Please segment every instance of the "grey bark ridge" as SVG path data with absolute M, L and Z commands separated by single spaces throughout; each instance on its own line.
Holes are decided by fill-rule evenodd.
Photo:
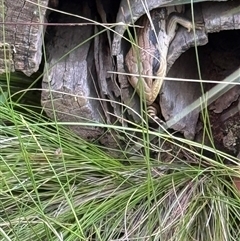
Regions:
M 101 100 L 96 100 L 101 103 L 104 115 L 104 119 L 100 120 L 102 124 L 103 123 L 111 124 L 118 122 L 123 124 L 122 120 L 117 117 L 123 116 L 121 101 L 120 96 L 120 90 L 117 84 L 116 76 L 108 73 L 109 69 L 114 69 L 114 62 L 110 50 L 110 46 L 111 44 L 107 35 L 106 34 L 96 35 L 99 30 L 96 26 L 95 29 L 96 36 L 94 39 L 94 57 L 96 72 L 97 73 L 94 77 L 97 86 L 98 91 L 98 95 Z M 119 139 L 117 135 L 114 130 L 110 130 L 102 136 L 99 140 L 103 145 L 114 148 L 118 148 L 118 142 L 115 141 Z M 90 106 L 91 111 L 95 111 L 94 106 Z M 80 132 L 78 133 L 82 136 Z
M 2 38 L 0 41 L 0 74 L 5 72 L 7 65 L 7 70 L 12 72 L 16 71 L 20 71 L 29 76 L 33 73 L 37 71 L 41 62 L 42 56 L 42 48 L 44 29 L 44 25 L 38 24 L 44 22 L 45 17 L 46 13 L 46 8 L 48 4 L 48 0 L 33 0 L 34 4 L 24 0 L 13 1 L 11 0 L 2 1 L 3 5 L 0 5 L 1 13 L 0 21 L 6 24 L 1 24 L 0 29 Z M 38 7 L 39 3 L 42 7 Z M 5 16 L 2 15 L 3 10 Z
M 53 117 L 54 110 L 58 121 L 86 123 L 104 123 L 104 113 L 97 95 L 97 83 L 95 83 L 97 75 L 94 60 L 94 46 L 92 40 L 86 41 L 83 45 L 82 43 L 89 38 L 94 35 L 94 26 L 88 25 L 78 26 L 68 27 L 70 26 L 53 27 L 55 34 L 47 45 L 47 51 L 49 56 L 48 60 L 48 64 L 45 68 L 45 73 L 43 78 L 42 91 L 42 104 L 48 116 Z M 104 133 L 100 127 L 82 125 L 68 125 L 76 134 L 87 140 L 94 140 Z M 86 17 L 91 18 L 91 12 L 88 6 L 74 3 L 73 5 L 68 3 L 64 9 L 68 12 Z M 79 18 L 68 16 L 61 14 L 59 17 L 59 22 L 74 22 L 78 23 L 85 22 Z
M 118 146 L 118 138 L 115 132 L 100 127 L 99 124 L 104 123 L 111 124 L 117 121 L 116 116 L 121 116 L 121 110 L 120 105 L 116 104 L 113 100 L 120 102 L 120 92 L 113 75 L 108 73 L 108 69 L 113 69 L 113 62 L 106 33 L 98 34 L 102 29 L 98 26 L 90 25 L 84 25 L 80 26 L 64 26 L 50 28 L 49 30 L 53 35 L 50 40 L 46 45 L 48 56 L 47 65 L 45 65 L 45 72 L 42 85 L 42 96 L 41 101 L 45 111 L 50 118 L 54 118 L 54 111 L 57 120 L 71 124 L 67 125 L 72 131 L 82 138 L 89 141 L 93 141 L 97 140 L 104 145 L 113 148 Z M 82 20 L 81 17 L 92 19 L 92 12 L 88 5 L 84 4 L 65 2 L 62 7 L 65 11 L 79 16 L 79 18 L 61 14 L 57 18 L 59 22 L 74 23 L 86 23 L 86 20 Z M 108 114 L 113 112 L 113 116 Z

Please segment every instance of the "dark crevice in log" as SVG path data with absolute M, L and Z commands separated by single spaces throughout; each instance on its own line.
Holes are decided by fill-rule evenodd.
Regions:
M 220 97 L 212 104 L 209 107 L 209 117 L 214 141 L 217 148 L 223 151 L 236 156 L 240 153 L 240 133 L 239 110 L 240 85 L 236 85 Z M 200 54 L 202 74 L 202 78 L 221 81 L 235 71 L 240 65 L 240 30 L 233 30 L 231 31 L 223 31 L 209 35 L 209 44 L 205 47 L 199 48 Z M 205 88 L 207 90 L 213 87 L 215 84 L 208 84 Z M 197 136 L 198 139 L 201 134 L 201 132 Z
M 114 61 L 111 55 L 110 47 L 112 34 L 105 31 L 104 27 L 91 25 L 79 26 L 58 26 L 50 27 L 46 30 L 51 35 L 47 42 L 48 64 L 45 69 L 50 66 L 52 66 L 44 76 L 43 81 L 42 103 L 48 116 L 53 117 L 53 113 L 52 108 L 56 110 L 56 114 L 57 120 L 67 122 L 78 122 L 83 124 L 70 126 L 68 127 L 83 138 L 91 141 L 98 140 L 103 144 L 107 146 L 116 146 L 117 144 L 114 132 L 108 132 L 94 124 L 108 123 L 110 124 L 116 122 L 118 118 L 108 114 L 112 112 L 119 116 L 121 115 L 121 110 L 120 105 L 106 100 L 116 100 L 120 102 L 119 95 L 120 97 L 119 89 L 114 75 L 107 72 L 114 69 Z M 102 0 L 103 5 L 97 6 L 94 1 L 60 1 L 58 6 L 60 10 L 99 22 L 112 18 L 109 14 L 114 14 L 114 11 L 105 13 L 102 9 L 106 9 L 106 3 Z M 88 20 L 53 12 L 49 16 L 52 22 L 63 23 L 84 23 Z M 82 123 L 94 123 L 90 127 Z M 49 90 L 51 88 L 51 95 Z

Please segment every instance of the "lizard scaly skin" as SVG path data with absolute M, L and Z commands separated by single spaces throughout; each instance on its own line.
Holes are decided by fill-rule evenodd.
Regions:
M 139 20 L 138 24 L 144 27 L 136 29 L 136 45 L 132 46 L 126 56 L 125 61 L 127 71 L 132 74 L 136 74 L 136 76 L 127 77 L 130 83 L 136 91 L 142 100 L 146 101 L 148 107 L 148 111 L 151 117 L 158 119 L 155 109 L 152 105 L 159 93 L 167 70 L 167 56 L 169 45 L 175 36 L 177 24 L 179 24 L 186 28 L 189 32 L 193 29 L 193 25 L 191 21 L 174 12 L 167 16 L 167 12 L 165 8 L 150 11 L 151 22 L 146 14 Z M 200 24 L 194 27 L 200 29 Z M 141 75 L 150 76 L 148 77 L 141 77 Z M 153 78 L 154 75 L 158 78 Z

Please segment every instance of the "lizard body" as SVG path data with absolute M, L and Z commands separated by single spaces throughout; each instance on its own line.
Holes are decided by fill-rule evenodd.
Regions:
M 131 47 L 125 58 L 125 62 L 128 73 L 139 75 L 127 77 L 130 83 L 139 95 L 141 99 L 145 100 L 147 104 L 150 116 L 156 119 L 157 113 L 152 105 L 159 93 L 167 70 L 167 57 L 169 45 L 174 38 L 176 33 L 177 24 L 184 26 L 189 32 L 193 29 L 193 25 L 191 21 L 185 18 L 181 15 L 175 12 L 168 15 L 165 7 L 163 8 L 154 10 L 150 12 L 151 22 L 146 14 L 139 20 L 138 24 L 144 27 L 136 30 L 136 45 Z M 139 77 L 142 75 L 146 75 L 150 77 Z M 201 28 L 199 24 L 194 28 Z M 157 78 L 153 80 L 152 76 L 156 76 Z

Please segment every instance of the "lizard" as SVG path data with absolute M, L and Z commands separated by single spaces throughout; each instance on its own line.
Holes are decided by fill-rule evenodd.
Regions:
M 194 24 L 189 20 L 177 12 L 173 12 L 168 15 L 166 7 L 150 11 L 150 15 L 151 21 L 149 20 L 149 16 L 145 15 L 138 20 L 138 25 L 143 26 L 143 28 L 136 29 L 136 45 L 132 45 L 125 57 L 125 64 L 127 72 L 135 75 L 128 76 L 128 81 L 136 91 L 141 98 L 146 101 L 148 113 L 152 119 L 162 124 L 163 123 L 157 115 L 158 113 L 157 109 L 153 104 L 159 93 L 165 76 L 167 71 L 167 55 L 169 46 L 175 36 L 178 23 L 179 24 L 186 28 L 189 33 L 193 28 L 200 29 L 202 28 L 202 24 Z M 158 78 L 153 79 L 153 75 Z M 140 76 L 144 74 L 144 78 Z

